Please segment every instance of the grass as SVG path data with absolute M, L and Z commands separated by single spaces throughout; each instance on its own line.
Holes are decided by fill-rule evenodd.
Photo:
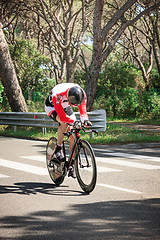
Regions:
M 160 119 L 153 119 L 146 117 L 148 118 L 128 118 L 122 119 L 124 118 L 120 119 L 122 118 L 107 118 L 107 121 L 110 122 L 118 123 L 121 122 L 128 123 L 126 122 L 131 123 L 141 124 L 152 125 L 160 125 Z
M 132 143 L 153 142 L 160 142 L 160 133 L 150 132 L 149 131 L 135 130 L 119 124 L 118 123 L 114 124 L 107 123 L 107 130 L 104 132 L 99 132 L 98 136 L 94 135 L 94 138 L 91 138 L 89 133 L 83 133 L 81 130 L 81 137 L 86 140 L 93 144 L 105 144 L 126 143 Z M 17 131 L 15 133 L 12 126 L 9 127 L 3 126 L 0 129 L 0 135 L 7 136 L 17 137 L 30 139 L 47 140 L 51 137 L 53 136 L 57 137 L 57 130 L 55 129 L 47 129 L 47 132 L 44 136 L 41 128 L 25 127 L 17 127 Z

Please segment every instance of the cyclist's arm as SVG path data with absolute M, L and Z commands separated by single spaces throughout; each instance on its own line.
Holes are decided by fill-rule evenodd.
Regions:
M 57 113 L 61 121 L 68 124 L 73 124 L 74 122 L 74 120 L 70 118 L 69 118 L 68 114 L 67 116 L 61 104 L 62 100 L 62 99 L 59 100 L 58 98 L 58 101 L 56 96 L 54 96 L 52 100 L 55 108 L 55 110 Z
M 89 120 L 89 118 L 87 114 L 86 104 L 87 100 L 86 93 L 84 99 L 82 103 L 79 107 L 80 117 L 83 124 L 84 122 L 84 120 Z

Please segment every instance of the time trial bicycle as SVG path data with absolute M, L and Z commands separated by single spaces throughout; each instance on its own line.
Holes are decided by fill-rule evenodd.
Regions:
M 71 131 L 67 131 L 67 132 L 63 134 L 65 135 L 69 138 L 73 133 L 75 139 L 71 150 L 68 157 L 68 154 L 66 154 L 67 150 L 66 141 L 63 141 L 63 152 L 65 160 L 65 161 L 58 164 L 56 163 L 56 159 L 55 154 L 54 154 L 57 141 L 56 137 L 51 137 L 48 141 L 46 149 L 46 162 L 49 173 L 50 176 L 52 180 L 56 185 L 61 185 L 64 180 L 65 177 L 69 171 L 72 165 L 72 161 L 74 157 L 75 170 L 77 179 L 80 186 L 84 192 L 89 193 L 93 191 L 95 187 L 97 178 L 97 170 L 96 166 L 95 155 L 92 147 L 89 143 L 88 141 L 81 139 L 80 134 L 80 130 L 86 132 L 85 127 L 82 123 L 78 122 L 80 123 L 73 127 Z M 93 130 L 87 130 L 91 132 L 96 132 L 98 135 L 98 132 L 92 129 Z

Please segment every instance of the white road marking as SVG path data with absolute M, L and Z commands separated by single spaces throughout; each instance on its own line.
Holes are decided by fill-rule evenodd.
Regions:
M 122 171 L 122 170 L 110 168 L 105 167 L 97 166 L 97 170 L 99 173 L 102 172 L 100 173 L 105 172 L 118 172 Z
M 45 157 L 43 156 L 19 156 L 22 158 L 31 160 L 36 161 L 45 162 Z M 98 172 L 102 172 L 100 173 L 105 172 L 118 172 L 123 170 L 114 169 L 112 168 L 100 167 L 102 166 L 97 166 L 97 168 Z M 90 168 L 86 169 L 84 170 L 90 170 Z
M 137 168 L 141 169 L 150 170 L 160 169 L 160 166 L 159 166 L 148 164 L 141 163 L 128 161 L 124 160 L 118 160 L 113 158 L 97 157 L 96 156 L 96 161 L 99 162 L 107 163 L 116 165 L 130 167 Z M 22 158 L 31 160 L 35 161 L 44 162 L 46 161 L 46 157 L 44 156 L 40 156 L 36 155 L 38 156 L 19 156 Z M 119 170 L 111 168 L 99 167 L 99 172 L 111 172 L 122 171 L 120 170 Z M 123 156 L 122 153 L 112 153 L 122 157 Z M 132 154 L 125 154 L 124 156 L 126 157 Z M 146 157 L 141 155 L 140 155 L 142 157 Z M 108 154 L 112 154 L 110 153 L 105 153 Z M 137 155 L 132 155 L 135 156 L 137 157 Z M 156 161 L 158 160 L 157 158 Z
M 148 161 L 159 162 L 160 164 L 160 157 L 154 157 L 142 155 L 129 154 L 127 153 L 115 152 L 107 153 L 109 152 L 104 153 L 102 152 L 101 154 L 105 155 L 118 157 L 129 158 Z
M 98 184 L 96 185 L 100 186 L 112 189 L 120 191 L 122 191 L 130 193 L 138 194 L 142 194 L 142 192 L 137 191 L 128 189 L 126 188 L 117 187 L 112 185 L 104 184 Z
M 96 157 L 96 161 L 99 162 L 107 163 L 117 165 L 130 167 L 137 168 L 141 169 L 150 170 L 160 169 L 160 166 L 145 164 L 141 163 L 133 162 L 122 160 L 116 160 L 112 158 L 109 159 L 109 158 Z
M 97 166 L 97 171 L 98 173 L 107 172 L 117 172 L 122 171 L 122 170 L 110 168 L 105 167 Z M 83 168 L 82 172 L 83 171 L 85 171 L 83 170 L 91 172 L 92 170 L 92 168 L 90 167 L 88 168 Z
M 48 172 L 46 168 L 39 167 L 27 164 L 19 163 L 20 162 L 15 162 L 3 159 L 0 159 L 0 166 L 7 167 L 7 168 L 11 168 L 13 169 L 22 171 L 35 174 L 40 175 L 48 175 Z
M 95 148 L 92 149 L 100 152 L 107 152 L 111 153 L 115 151 L 105 149 L 97 148 L 93 147 Z
M 28 159 L 31 160 L 35 161 L 44 162 L 46 161 L 46 157 L 44 156 L 20 156 L 20 158 Z
M 9 176 L 1 174 L 0 173 L 0 178 L 8 178 Z
M 46 162 L 46 156 L 40 156 L 36 155 L 38 156 L 20 156 L 20 158 L 22 158 L 30 160 L 42 162 Z M 69 155 L 66 155 L 66 157 L 69 157 Z

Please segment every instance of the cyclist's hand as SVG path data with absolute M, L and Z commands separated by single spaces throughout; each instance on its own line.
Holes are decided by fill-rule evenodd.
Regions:
M 84 123 L 85 127 L 89 127 L 93 125 L 92 124 L 89 120 L 84 120 Z
M 81 129 L 82 124 L 81 123 L 80 121 L 75 121 L 74 123 L 74 127 L 77 129 Z

